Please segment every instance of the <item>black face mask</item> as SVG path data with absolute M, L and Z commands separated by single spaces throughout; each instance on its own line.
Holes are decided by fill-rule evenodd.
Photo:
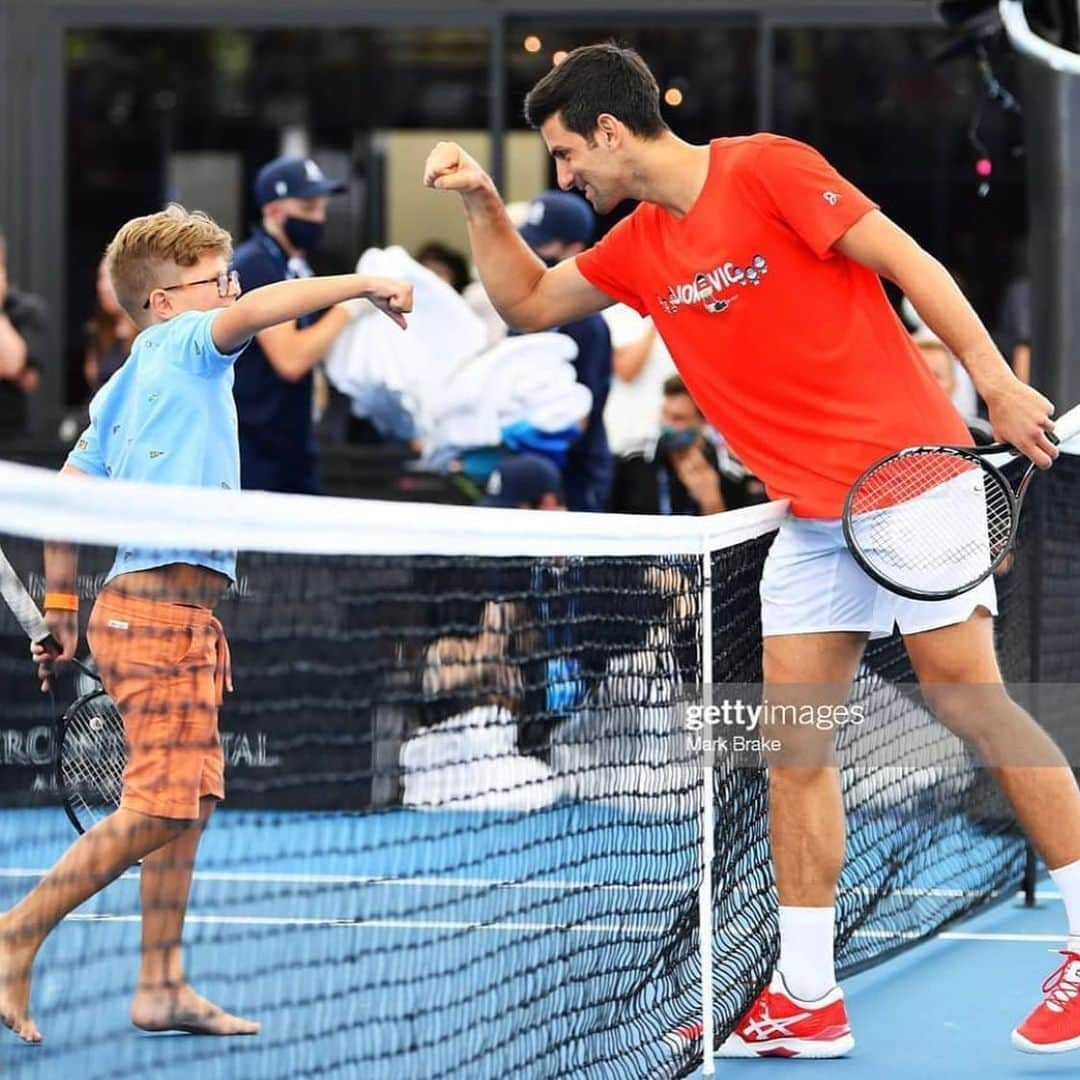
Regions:
M 311 253 L 317 250 L 321 245 L 325 229 L 324 222 L 313 221 L 292 217 L 287 217 L 284 222 L 283 229 L 285 236 L 294 247 L 305 253 Z

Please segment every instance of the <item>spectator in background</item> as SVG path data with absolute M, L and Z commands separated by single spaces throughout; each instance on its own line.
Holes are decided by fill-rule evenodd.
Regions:
M 485 495 L 478 502 L 479 506 L 554 511 L 567 510 L 561 475 L 557 467 L 547 459 L 531 453 L 505 456 L 487 478 Z
M 611 333 L 613 348 L 613 377 L 604 416 L 605 426 L 610 446 L 615 455 L 624 455 L 641 451 L 655 444 L 665 381 L 678 372 L 664 342 L 660 338 L 651 319 L 643 317 L 626 304 L 614 304 L 602 313 Z
M 664 382 L 659 435 L 650 448 L 617 458 L 610 510 L 619 513 L 675 515 L 706 515 L 765 501 L 764 486 L 724 450 L 724 468 L 716 448 L 706 436 L 706 420 L 680 377 L 676 375 Z
M 576 341 L 579 356 L 573 361 L 578 381 L 589 389 L 593 396 L 592 406 L 581 438 L 571 447 L 563 472 L 568 508 L 573 511 L 603 511 L 610 495 L 614 463 L 608 443 L 603 417 L 611 382 L 612 360 L 611 335 L 601 314 L 594 314 L 555 329 Z M 529 204 L 525 222 L 519 228 L 520 235 L 547 266 L 552 267 L 583 252 L 592 242 L 595 231 L 595 218 L 591 207 L 581 198 L 568 192 L 546 191 Z
M 953 403 L 977 441 L 992 441 L 990 425 L 977 414 L 977 397 L 967 394 L 967 384 L 960 381 L 959 375 L 963 370 L 958 360 L 936 334 L 924 325 L 911 334 L 935 379 Z
M 471 279 L 467 260 L 464 255 L 452 248 L 437 241 L 432 241 L 425 244 L 416 254 L 416 261 L 436 274 L 458 293 L 463 294 Z
M 38 388 L 39 374 L 49 330 L 48 310 L 43 300 L 35 295 L 15 289 L 9 282 L 6 257 L 6 240 L 0 232 L 0 439 L 20 438 L 29 434 L 29 396 Z
M 947 392 L 963 418 L 977 418 L 980 414 L 980 400 L 973 381 L 961 363 L 950 352 L 949 356 L 953 358 L 953 377 L 951 381 L 952 389 Z M 929 329 L 908 298 L 903 296 L 900 303 L 900 313 L 914 340 L 921 348 L 924 341 L 931 347 L 936 345 L 944 347 L 937 335 Z M 960 284 L 963 291 L 967 291 L 962 282 L 957 275 L 953 275 Z
M 313 425 L 313 371 L 337 336 L 366 304 L 338 304 L 327 311 L 260 332 L 236 363 L 234 394 L 238 411 L 242 488 L 299 493 L 318 493 Z M 262 223 L 236 251 L 232 265 L 239 273 L 242 290 L 249 291 L 275 282 L 313 276 L 307 258 L 319 249 L 324 231 L 328 196 L 346 191 L 345 183 L 326 178 L 314 161 L 280 156 L 263 167 L 256 177 L 254 195 L 262 213 Z
M 97 391 L 126 360 L 138 329 L 118 302 L 103 258 L 98 264 L 96 280 L 96 303 L 94 312 L 86 327 L 87 340 L 84 358 L 84 376 L 91 395 Z

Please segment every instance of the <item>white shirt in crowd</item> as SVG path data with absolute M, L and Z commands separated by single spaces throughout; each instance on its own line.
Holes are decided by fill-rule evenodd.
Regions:
M 630 383 L 613 375 L 604 415 L 604 421 L 610 447 L 616 455 L 632 452 L 655 440 L 659 433 L 659 416 L 663 395 L 663 383 L 678 371 L 664 343 L 657 334 L 642 372 Z M 649 330 L 651 322 L 626 305 L 618 304 L 604 310 L 603 315 L 608 325 L 614 350 L 633 343 Z

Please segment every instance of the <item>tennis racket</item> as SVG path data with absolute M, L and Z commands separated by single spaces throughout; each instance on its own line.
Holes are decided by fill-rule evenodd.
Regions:
M 1002 471 L 1023 455 L 1011 445 L 1000 443 L 984 447 L 918 446 L 882 458 L 863 473 L 847 495 L 842 518 L 845 540 L 855 560 L 872 579 L 900 596 L 922 600 L 944 600 L 969 591 L 996 571 L 1008 556 L 1016 540 L 1023 501 L 1036 466 L 1030 463 L 1014 487 Z M 1080 433 L 1080 409 L 1078 405 L 1056 420 L 1052 441 L 1062 443 Z
M 99 676 L 75 658 L 74 665 L 95 682 L 96 687 L 78 698 L 55 722 L 56 765 L 55 778 L 65 811 L 74 828 L 81 834 L 115 810 L 119 805 L 123 771 L 127 756 L 122 719 L 114 703 L 102 687 Z M 0 593 L 31 642 L 43 646 L 52 656 L 60 656 L 62 650 L 30 595 L 1 549 L 0 552 Z

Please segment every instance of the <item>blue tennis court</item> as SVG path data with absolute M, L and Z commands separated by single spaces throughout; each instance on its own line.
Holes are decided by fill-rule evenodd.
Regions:
M 916 949 L 843 983 L 857 1046 L 851 1058 L 843 1061 L 805 1062 L 800 1065 L 816 1076 L 837 1076 L 852 1080 L 875 1077 L 1016 1080 L 1020 1078 L 1076 1076 L 1075 1054 L 1028 1056 L 1013 1050 L 1008 1039 L 1012 1029 L 1039 1000 L 1041 983 L 1057 964 L 1058 956 L 1049 954 L 1063 945 L 1065 920 L 1061 897 L 1045 884 L 1039 887 L 1037 907 L 1024 907 L 1020 897 L 1006 899 L 981 914 L 949 927 Z M 778 1077 L 792 1068 L 780 1060 L 745 1062 L 716 1061 L 717 1077 L 765 1076 Z
M 547 836 L 565 831 L 571 843 L 536 846 L 536 815 L 492 816 L 463 831 L 459 815 L 400 812 L 364 817 L 221 813 L 205 837 L 187 921 L 191 980 L 202 993 L 264 1024 L 260 1037 L 239 1041 L 142 1035 L 128 1023 L 126 1011 L 136 972 L 139 930 L 137 873 L 127 874 L 84 906 L 50 938 L 39 958 L 34 998 L 47 1043 L 40 1048 L 6 1045 L 1 1060 L 20 1075 L 105 1077 L 152 1071 L 155 1076 L 238 1076 L 352 1075 L 397 1075 L 438 1075 L 445 1063 L 475 1061 L 476 1076 L 517 1068 L 523 1075 L 549 1075 L 551 1047 L 573 1048 L 575 1025 L 589 1026 L 589 1009 L 612 1012 L 639 976 L 638 967 L 673 926 L 662 911 L 694 888 L 693 837 L 672 831 L 668 857 L 635 855 L 634 824 L 622 816 L 569 806 L 543 816 Z M 59 810 L 8 811 L 0 826 L 5 865 L 0 870 L 0 906 L 7 907 L 60 853 L 67 836 L 57 829 Z M 533 1032 L 537 998 L 576 1003 L 574 1009 L 554 1009 Z M 581 846 L 583 824 L 597 840 L 592 851 Z M 659 1041 L 652 1051 L 658 1065 L 672 1053 Z M 619 1055 L 621 1048 L 616 1030 L 604 1052 Z M 512 1045 L 499 1043 L 507 1025 L 516 1027 Z M 609 967 L 612 946 L 621 960 L 622 973 Z M 593 959 L 602 946 L 606 963 Z
M 644 1053 L 632 1015 L 619 1015 L 640 992 L 640 966 L 674 930 L 674 914 L 696 887 L 696 838 L 690 824 L 669 826 L 670 851 L 657 857 L 655 823 L 592 807 L 562 806 L 540 815 L 548 843 L 536 846 L 537 815 L 488 815 L 466 831 L 458 814 L 401 811 L 365 816 L 220 812 L 205 838 L 188 918 L 189 976 L 200 991 L 264 1025 L 257 1038 L 232 1040 L 140 1034 L 126 1019 L 135 977 L 139 930 L 137 873 L 131 872 L 85 905 L 49 938 L 39 960 L 34 1009 L 47 1041 L 41 1048 L 5 1044 L 0 1059 L 12 1075 L 29 1077 L 133 1075 L 231 1077 L 456 1075 L 573 1075 L 575 1053 L 583 1075 L 626 1075 L 625 1052 L 639 1069 Z M 1022 909 L 1012 899 L 846 984 L 858 1046 L 852 1060 L 809 1067 L 850 1076 L 989 1076 L 1070 1075 L 1070 1060 L 1024 1060 L 1008 1046 L 1008 1030 L 1032 1005 L 1051 961 L 1044 950 L 1060 943 L 1063 917 L 1059 900 L 1044 891 L 1039 909 Z M 0 820 L 0 905 L 8 906 L 59 853 L 68 836 L 58 825 L 59 809 L 8 811 Z M 644 1050 L 659 1076 L 674 1068 L 673 1052 L 662 1039 Z M 600 1044 L 601 1060 L 595 1035 L 575 1041 L 594 1021 L 621 1021 Z M 783 1065 L 717 1062 L 721 1076 Z M 738 928 L 719 929 L 718 948 L 738 947 Z M 690 1020 L 701 999 L 692 987 L 681 996 Z M 934 893 L 913 879 L 908 902 Z M 561 831 L 568 837 L 562 848 L 549 839 Z M 657 1010 L 673 1008 L 657 993 Z
M 142 1035 L 127 1019 L 140 951 L 138 873 L 130 872 L 87 903 L 49 937 L 36 962 L 32 1012 L 47 1041 L 39 1048 L 0 1042 L 0 1061 L 20 1076 L 275 1077 L 334 1076 L 653 1080 L 691 1076 L 702 1064 L 703 922 L 712 959 L 713 1014 L 718 1034 L 733 1027 L 775 963 L 777 905 L 769 852 L 767 776 L 759 763 L 719 757 L 709 768 L 687 733 L 685 706 L 722 683 L 724 695 L 750 700 L 761 680 L 758 581 L 776 526 L 776 507 L 644 534 L 613 535 L 614 521 L 556 523 L 516 537 L 460 535 L 459 521 L 424 510 L 424 542 L 445 551 L 463 543 L 487 548 L 475 555 L 385 554 L 418 520 L 416 510 L 312 503 L 295 550 L 265 551 L 264 524 L 201 508 L 193 530 L 217 529 L 242 551 L 243 583 L 220 606 L 232 638 L 237 690 L 222 712 L 222 739 L 229 748 L 229 794 L 200 847 L 184 938 L 191 985 L 224 1008 L 263 1023 L 256 1039 Z M 837 735 L 849 838 L 836 914 L 838 966 L 843 973 L 882 962 L 997 898 L 1013 896 L 1024 873 L 1025 845 L 991 781 L 959 739 L 943 730 L 916 694 L 900 640 L 872 642 L 849 696 L 866 721 Z M 29 728 L 8 786 L 39 805 L 8 806 L 0 817 L 0 909 L 22 897 L 74 837 L 50 781 L 49 729 L 25 672 L 24 644 L 12 635 L 0 661 L 11 709 Z M 1031 678 L 1040 592 L 1027 571 L 1000 578 L 999 654 L 1012 679 Z M 899 1017 L 894 997 L 926 1001 L 920 990 L 865 994 L 853 981 L 852 1011 L 866 1061 L 879 1062 L 916 1044 L 894 1025 L 875 1036 L 874 1009 Z M 1017 562 L 1035 558 L 1035 532 L 1050 505 L 1073 505 L 1077 466 L 1062 463 L 1035 494 Z M 1071 596 L 1076 527 L 1064 519 L 1040 536 L 1055 598 Z M 1067 670 L 1075 653 L 1074 612 L 1038 636 L 1044 678 Z M 41 546 L 14 537 L 3 545 L 29 581 Z M 1037 1000 L 1038 979 L 1015 980 L 1022 1001 L 1009 1025 Z M 138 525 L 149 544 L 161 526 L 149 495 Z M 702 889 L 702 837 L 711 826 L 715 853 Z M 108 549 L 82 545 L 87 573 L 104 563 Z M 958 1001 L 967 980 L 960 968 L 945 990 Z M 270 504 L 286 527 L 296 511 L 285 501 Z

